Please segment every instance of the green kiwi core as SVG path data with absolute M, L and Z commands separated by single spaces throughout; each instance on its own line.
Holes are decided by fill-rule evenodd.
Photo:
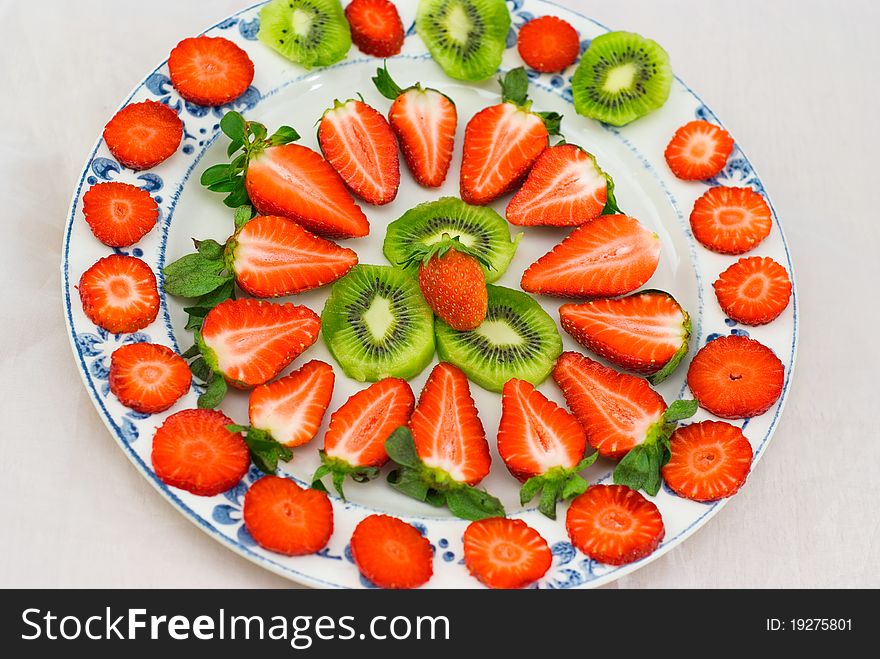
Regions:
M 396 321 L 393 311 L 392 301 L 377 295 L 371 302 L 366 310 L 362 315 L 362 319 L 368 331 L 376 343 L 383 343 L 387 335 L 392 331 Z
M 603 90 L 611 94 L 615 94 L 633 87 L 638 73 L 638 66 L 633 62 L 627 62 L 607 70 L 606 77 L 602 85 Z
M 476 329 L 475 333 L 486 339 L 491 345 L 501 347 L 510 347 L 522 345 L 525 341 L 521 334 L 505 320 L 486 320 L 483 324 Z
M 474 25 L 465 8 L 456 3 L 450 10 L 445 22 L 447 34 L 455 41 L 463 45 L 467 44 Z
M 444 233 L 453 237 L 457 236 L 462 244 L 468 247 L 480 246 L 480 238 L 471 234 L 463 233 L 453 233 L 447 229 L 426 237 L 421 241 L 427 245 L 433 245 L 443 240 Z
M 313 16 L 309 13 L 297 7 L 292 13 L 291 22 L 293 32 L 300 37 L 304 37 L 308 35 L 312 25 L 313 20 Z

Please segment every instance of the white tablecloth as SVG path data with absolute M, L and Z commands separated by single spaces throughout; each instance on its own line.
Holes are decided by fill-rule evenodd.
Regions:
M 743 491 L 695 536 L 657 561 L 611 587 L 779 587 L 880 586 L 880 393 L 877 388 L 880 266 L 880 187 L 874 167 L 880 148 L 877 125 L 880 4 L 869 0 L 840 2 L 741 0 L 721 3 L 702 0 L 596 2 L 559 0 L 613 27 L 648 34 L 668 48 L 676 73 L 695 88 L 745 146 L 761 174 L 786 227 L 797 273 L 802 329 L 797 370 L 788 405 L 772 444 Z M 210 539 L 169 506 L 136 471 L 106 431 L 81 384 L 65 335 L 60 298 L 60 247 L 70 194 L 90 147 L 121 98 L 181 37 L 197 32 L 245 4 L 242 0 L 185 1 L 90 0 L 29 2 L 0 0 L 2 43 L 0 126 L 0 266 L 3 274 L 0 349 L 0 586 L 135 587 L 288 587 L 290 582 L 262 570 Z

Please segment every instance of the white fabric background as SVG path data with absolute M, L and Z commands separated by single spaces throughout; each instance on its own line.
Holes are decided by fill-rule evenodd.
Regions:
M 610 587 L 781 587 L 880 586 L 880 439 L 877 390 L 880 259 L 880 198 L 876 162 L 880 146 L 877 126 L 880 4 L 869 0 L 617 1 L 559 0 L 613 27 L 649 34 L 669 50 L 675 71 L 720 115 L 756 164 L 784 222 L 797 273 L 802 331 L 796 375 L 787 408 L 772 444 L 743 491 L 714 519 L 678 549 Z M 0 587 L 288 587 L 290 583 L 255 566 L 205 536 L 164 501 L 134 469 L 106 431 L 81 384 L 65 334 L 60 300 L 59 251 L 71 192 L 90 147 L 122 97 L 179 41 L 244 6 L 247 0 L 0 1 L 0 94 L 0 267 L 2 271 L 0 335 Z

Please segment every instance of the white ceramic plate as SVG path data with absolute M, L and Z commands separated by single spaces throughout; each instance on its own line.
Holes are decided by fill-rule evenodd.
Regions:
M 225 494 L 205 498 L 163 485 L 155 476 L 150 461 L 152 434 L 170 413 L 195 406 L 197 393 L 192 391 L 167 412 L 147 417 L 123 407 L 108 390 L 109 356 L 122 343 L 149 340 L 184 350 L 192 344 L 180 302 L 163 295 L 160 317 L 149 327 L 135 335 L 109 335 L 84 317 L 75 287 L 83 271 L 111 250 L 95 240 L 81 214 L 82 195 L 93 183 L 110 180 L 129 182 L 149 190 L 161 208 L 160 224 L 135 247 L 123 251 L 143 258 L 161 278 L 162 267 L 192 250 L 191 237 L 225 240 L 231 231 L 231 212 L 221 202 L 222 196 L 203 189 L 197 181 L 204 168 L 225 160 L 226 138 L 219 139 L 218 120 L 230 106 L 271 127 L 290 124 L 304 136 L 301 143 L 317 149 L 314 123 L 335 98 L 346 99 L 358 93 L 383 113 L 390 106 L 369 81 L 380 62 L 352 48 L 346 60 L 330 68 L 307 71 L 290 63 L 256 41 L 259 6 L 250 7 L 209 29 L 206 34 L 229 38 L 246 50 L 256 66 L 253 88 L 226 109 L 209 109 L 184 103 L 171 86 L 165 61 L 144 79 L 123 104 L 158 99 L 178 111 L 186 129 L 180 151 L 150 172 L 135 173 L 117 164 L 100 138 L 88 159 L 73 196 L 63 250 L 63 290 L 67 323 L 74 354 L 86 387 L 109 430 L 140 472 L 183 514 L 211 536 L 252 561 L 292 580 L 315 586 L 368 587 L 351 560 L 347 543 L 357 522 L 372 511 L 397 515 L 422 529 L 435 548 L 434 575 L 427 587 L 479 587 L 463 565 L 461 537 L 467 523 L 395 492 L 382 479 L 366 484 L 347 483 L 348 503 L 334 496 L 335 531 L 328 546 L 316 556 L 289 558 L 265 551 L 254 544 L 241 522 L 242 495 L 259 473 L 253 467 L 243 482 Z M 736 259 L 705 251 L 693 240 L 687 219 L 693 203 L 710 184 L 680 182 L 668 171 L 662 152 L 676 128 L 695 117 L 721 123 L 686 84 L 676 79 L 668 103 L 660 110 L 619 130 L 575 115 L 569 82 L 575 66 L 562 75 L 531 75 L 534 109 L 562 112 L 565 138 L 588 149 L 614 178 L 620 207 L 659 234 L 663 245 L 659 269 L 646 287 L 670 291 L 693 317 L 691 352 L 681 367 L 658 388 L 668 402 L 689 394 L 684 383 L 688 360 L 713 334 L 747 333 L 773 349 L 786 367 L 784 395 L 767 413 L 742 424 L 759 460 L 779 419 L 791 379 L 797 342 L 797 295 L 780 318 L 761 328 L 742 328 L 722 315 L 710 286 L 717 275 Z M 519 483 L 510 476 L 493 448 L 500 413 L 500 395 L 471 386 L 493 453 L 493 470 L 481 485 L 501 499 L 509 513 L 537 528 L 553 548 L 553 566 L 537 586 L 545 589 L 600 585 L 641 567 L 682 542 L 722 508 L 725 502 L 697 503 L 680 498 L 664 487 L 654 499 L 663 516 L 667 536 L 657 551 L 643 560 L 619 568 L 595 563 L 571 547 L 564 528 L 565 505 L 555 522 L 518 503 Z M 412 206 L 445 195 L 458 195 L 458 172 L 464 126 L 476 111 L 499 100 L 499 88 L 494 80 L 474 85 L 451 80 L 428 56 L 424 45 L 411 27 L 402 54 L 388 61 L 389 70 L 402 87 L 418 81 L 447 93 L 458 104 L 459 126 L 454 164 L 441 191 L 419 188 L 402 162 L 400 194 L 392 204 L 379 208 L 362 204 L 372 226 L 370 237 L 346 242 L 365 263 L 386 264 L 381 249 L 386 225 Z M 515 29 L 534 16 L 550 14 L 564 18 L 578 30 L 584 43 L 607 30 L 601 24 L 543 0 L 508 0 Z M 564 230 L 528 229 L 511 266 L 498 283 L 517 289 L 522 271 L 564 237 Z M 724 171 L 713 183 L 750 186 L 766 195 L 763 185 L 739 145 Z M 311 444 L 296 450 L 294 459 L 282 471 L 306 483 L 318 464 L 321 432 Z M 753 253 L 773 258 L 793 271 L 782 229 L 775 215 L 771 236 Z M 247 393 L 230 392 L 221 408 L 237 422 L 247 422 Z M 349 380 L 336 366 L 337 383 L 330 411 L 366 385 Z M 296 296 L 296 301 L 321 312 L 328 288 Z M 609 482 L 612 464 L 601 459 L 586 474 L 592 482 Z M 336 364 L 320 340 L 292 365 L 316 358 Z M 512 29 L 502 68 L 521 66 Z M 404 25 L 413 25 L 415 3 L 399 3 Z M 540 390 L 561 404 L 565 402 L 551 380 Z M 543 297 L 540 301 L 554 319 L 561 301 Z M 431 368 L 410 382 L 417 395 Z M 562 332 L 565 350 L 582 349 Z M 503 216 L 506 198 L 493 205 Z M 710 417 L 701 410 L 695 420 Z

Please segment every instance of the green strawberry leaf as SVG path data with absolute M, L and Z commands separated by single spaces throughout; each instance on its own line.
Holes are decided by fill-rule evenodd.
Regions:
M 385 97 L 391 100 L 396 100 L 403 91 L 394 81 L 387 70 L 387 62 L 384 62 L 382 68 L 377 68 L 376 76 L 371 79 L 380 93 Z
M 474 521 L 494 517 L 504 517 L 506 513 L 500 500 L 483 490 L 468 486 L 458 486 L 446 491 L 446 503 L 450 511 L 458 518 Z
M 534 476 L 525 481 L 520 491 L 520 499 L 521 505 L 525 505 L 531 501 L 542 489 L 544 482 L 543 476 Z
M 229 181 L 232 177 L 233 173 L 233 168 L 228 164 L 219 164 L 208 168 L 201 174 L 200 182 L 203 186 L 208 187 L 222 182 Z
M 667 378 L 676 369 L 687 354 L 689 349 L 689 341 L 691 329 L 690 315 L 683 311 L 685 318 L 683 325 L 686 332 L 681 345 L 673 356 L 663 367 L 660 371 L 645 378 L 653 385 L 658 384 Z
M 246 204 L 236 208 L 234 218 L 234 224 L 237 231 L 253 218 L 254 214 L 252 206 Z
M 327 455 L 324 450 L 318 450 L 322 463 L 312 477 L 312 486 L 317 488 L 320 483 L 320 490 L 327 491 L 320 479 L 331 473 L 334 486 L 341 497 L 345 500 L 345 496 L 342 485 L 346 476 L 350 476 L 355 481 L 361 483 L 369 481 L 378 476 L 380 468 L 368 466 L 351 465 L 347 461 Z
M 238 185 L 224 200 L 225 205 L 231 208 L 237 208 L 243 205 L 251 203 L 245 186 L 244 178 L 242 175 L 238 180 Z
M 193 240 L 194 244 L 199 254 L 207 259 L 211 261 L 215 261 L 222 265 L 224 249 L 224 245 L 219 244 L 217 241 L 210 239 L 204 240 Z
M 549 135 L 560 135 L 562 116 L 561 114 L 554 112 L 536 112 L 533 113 L 540 117 L 545 125 Z
M 528 98 L 528 75 L 523 67 L 518 67 L 511 70 L 498 80 L 502 90 L 502 98 L 503 102 L 509 102 L 521 107 L 526 105 Z
M 697 400 L 676 400 L 668 407 L 663 416 L 666 423 L 672 423 L 692 417 L 697 411 L 698 407 Z
M 624 214 L 617 204 L 615 193 L 615 184 L 611 176 L 600 168 L 604 175 L 606 180 L 606 203 L 602 211 L 602 215 Z
M 248 141 L 247 133 L 248 131 L 248 125 L 240 113 L 234 111 L 228 111 L 221 119 L 219 125 L 222 132 L 233 141 L 237 141 L 244 143 Z
M 280 126 L 268 140 L 271 145 L 275 146 L 287 144 L 294 142 L 300 139 L 300 136 L 296 130 L 289 126 Z
M 200 349 L 198 345 L 194 343 L 191 347 L 182 353 L 181 352 L 181 357 L 185 359 L 190 359 L 194 357 L 197 357 L 201 355 Z
M 198 380 L 206 382 L 212 377 L 213 372 L 209 366 L 208 366 L 203 357 L 200 356 L 190 363 L 189 366 L 192 373 Z
M 255 466 L 266 474 L 275 474 L 279 460 L 288 461 L 294 456 L 291 449 L 276 441 L 269 432 L 247 426 L 230 425 L 226 428 L 231 432 L 241 433 L 249 449 L 251 458 Z
M 387 481 L 393 488 L 409 497 L 423 502 L 427 502 L 430 488 L 418 470 L 403 466 L 391 472 L 387 477 Z
M 538 508 L 540 512 L 550 519 L 556 519 L 556 503 L 560 488 L 560 482 L 557 480 L 546 480 L 542 489 Z
M 559 498 L 563 500 L 568 500 L 586 491 L 589 485 L 587 481 L 582 477 L 575 473 L 570 476 L 568 480 L 565 481 Z
M 228 299 L 234 299 L 234 281 L 231 279 L 212 291 L 195 299 L 193 305 L 183 309 L 189 316 L 186 328 L 188 330 L 197 330 L 201 329 L 204 318 L 216 305 Z
M 166 293 L 176 296 L 192 298 L 208 294 L 234 278 L 231 274 L 224 274 L 225 266 L 221 260 L 207 258 L 200 253 L 192 253 L 184 256 L 163 268 L 164 280 L 163 287 Z
M 247 123 L 247 129 L 249 133 L 254 138 L 250 143 L 259 143 L 264 142 L 268 134 L 268 131 L 265 125 L 261 123 L 252 121 Z M 289 127 L 284 127 L 292 131 Z
M 212 409 L 218 406 L 225 396 L 228 388 L 225 379 L 219 374 L 213 372 L 207 383 L 205 392 L 198 397 L 197 404 L 198 408 L 203 409 Z
M 618 464 L 613 473 L 613 480 L 615 484 L 627 486 L 634 490 L 643 490 L 651 496 L 656 495 L 660 488 L 661 482 L 660 470 L 664 462 L 664 456 L 667 452 L 661 441 L 640 444 L 630 450 Z
M 413 438 L 409 428 L 405 426 L 401 426 L 392 432 L 385 442 L 385 449 L 390 459 L 399 465 L 413 469 L 418 469 L 422 467 L 422 463 L 417 453 Z

